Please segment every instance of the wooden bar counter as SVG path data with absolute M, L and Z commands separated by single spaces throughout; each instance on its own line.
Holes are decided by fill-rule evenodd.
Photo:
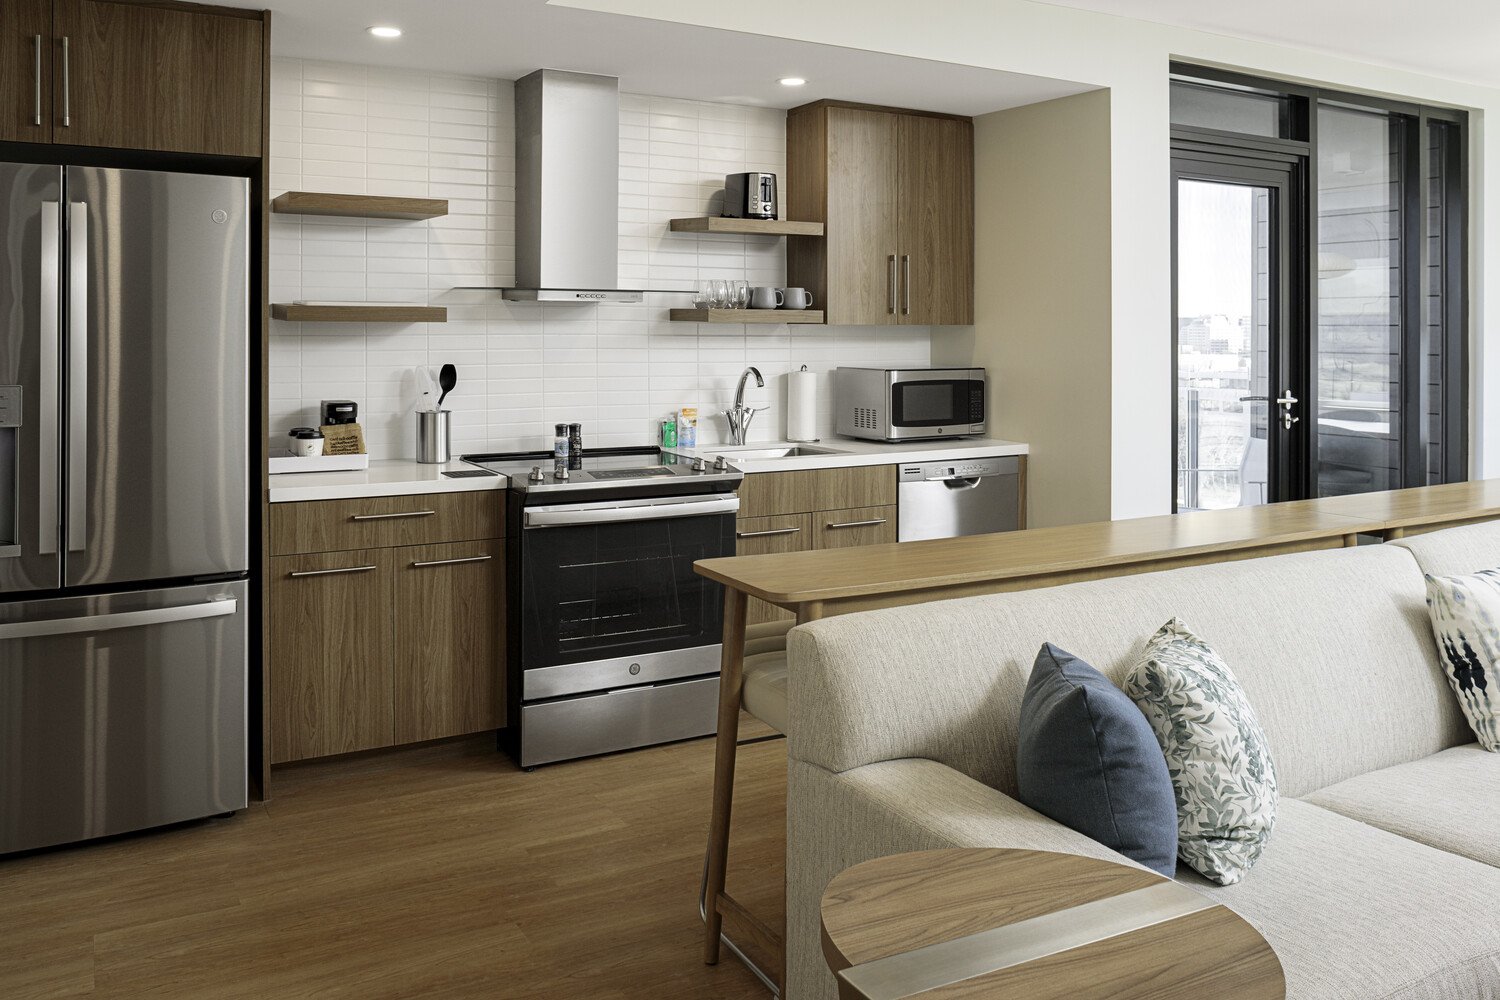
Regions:
M 747 601 L 750 596 L 794 612 L 800 623 L 836 614 L 938 600 L 1027 589 L 1218 562 L 1356 545 L 1361 534 L 1385 541 L 1418 532 L 1500 518 L 1500 479 L 1368 494 L 926 541 L 702 560 L 694 565 L 699 574 L 725 585 L 725 602 L 714 791 L 705 893 L 705 960 L 716 963 L 724 914 L 732 920 L 731 938 L 754 941 L 760 954 L 772 953 L 770 975 L 780 976 L 783 957 L 779 931 L 759 923 L 723 891 L 743 676 L 743 655 Z

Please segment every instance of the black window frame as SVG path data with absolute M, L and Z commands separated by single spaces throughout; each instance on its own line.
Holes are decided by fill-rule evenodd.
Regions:
M 1402 211 L 1401 468 L 1401 487 L 1426 485 L 1429 466 L 1427 431 L 1416 426 L 1426 420 L 1422 363 L 1426 350 L 1426 306 L 1430 294 L 1431 254 L 1425 161 L 1433 122 L 1454 128 L 1453 148 L 1444 156 L 1444 214 L 1441 232 L 1443 321 L 1440 482 L 1467 481 L 1471 438 L 1469 283 L 1470 225 L 1469 115 L 1466 111 L 1272 79 L 1174 60 L 1170 65 L 1170 81 L 1287 96 L 1281 139 L 1187 125 L 1169 125 L 1174 155 L 1183 149 L 1214 149 L 1223 155 L 1255 157 L 1294 153 L 1305 155 L 1307 179 L 1301 199 L 1303 241 L 1302 301 L 1293 304 L 1294 318 L 1314 337 L 1318 322 L 1317 187 L 1318 107 L 1323 103 L 1388 113 L 1408 123 L 1400 155 L 1404 196 Z M 1317 437 L 1309 433 L 1303 449 L 1305 475 L 1292 474 L 1294 496 L 1308 496 L 1315 484 Z M 1310 413 L 1318 413 L 1317 378 L 1310 364 L 1302 363 L 1292 386 Z M 1176 510 L 1177 408 L 1174 402 L 1172 417 L 1173 465 L 1171 470 L 1173 506 Z M 1172 321 L 1173 391 L 1175 401 L 1178 333 Z M 1172 181 L 1175 206 L 1176 173 Z

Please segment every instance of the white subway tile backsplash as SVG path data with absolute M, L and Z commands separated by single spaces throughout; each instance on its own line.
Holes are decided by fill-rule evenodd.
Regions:
M 728 436 L 722 416 L 745 364 L 757 365 L 768 384 L 750 395 L 756 405 L 771 404 L 752 426 L 752 439 L 773 440 L 784 434 L 784 375 L 804 365 L 822 373 L 840 364 L 927 364 L 931 332 L 925 328 L 826 328 L 670 323 L 667 309 L 689 304 L 689 294 L 706 278 L 746 279 L 757 285 L 785 283 L 784 241 L 775 238 L 670 234 L 668 219 L 720 211 L 722 175 L 739 170 L 769 170 L 786 179 L 783 111 L 628 94 L 620 95 L 620 287 L 650 289 L 641 304 L 506 303 L 496 292 L 459 292 L 457 288 L 498 288 L 514 283 L 514 118 L 512 82 L 278 58 L 271 75 L 271 195 L 293 189 L 448 198 L 449 216 L 422 222 L 274 216 L 270 235 L 272 300 L 432 301 L 450 307 L 447 324 L 272 324 L 270 398 L 272 435 L 315 421 L 322 398 L 359 400 L 369 448 L 378 457 L 412 457 L 418 388 L 413 368 L 454 363 L 460 383 L 445 405 L 455 410 L 453 439 L 460 452 L 550 447 L 553 422 L 583 421 L 587 441 L 599 447 L 653 442 L 659 422 L 682 405 L 700 408 L 700 441 L 713 444 Z M 825 374 L 820 412 L 823 434 L 833 433 Z

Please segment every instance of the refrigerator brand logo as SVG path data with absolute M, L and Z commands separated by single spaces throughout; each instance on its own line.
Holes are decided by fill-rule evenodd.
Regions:
M 222 224 L 226 222 L 228 217 L 227 212 L 221 209 L 213 211 L 211 218 L 216 224 Z

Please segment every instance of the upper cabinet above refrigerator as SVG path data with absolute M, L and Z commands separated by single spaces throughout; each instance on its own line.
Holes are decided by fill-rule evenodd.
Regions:
M 109 0 L 5 0 L 0 5 L 0 140 L 61 143 L 69 145 L 258 157 L 262 155 L 262 82 L 265 23 L 261 12 L 216 8 L 189 9 L 183 4 L 120 3 Z

